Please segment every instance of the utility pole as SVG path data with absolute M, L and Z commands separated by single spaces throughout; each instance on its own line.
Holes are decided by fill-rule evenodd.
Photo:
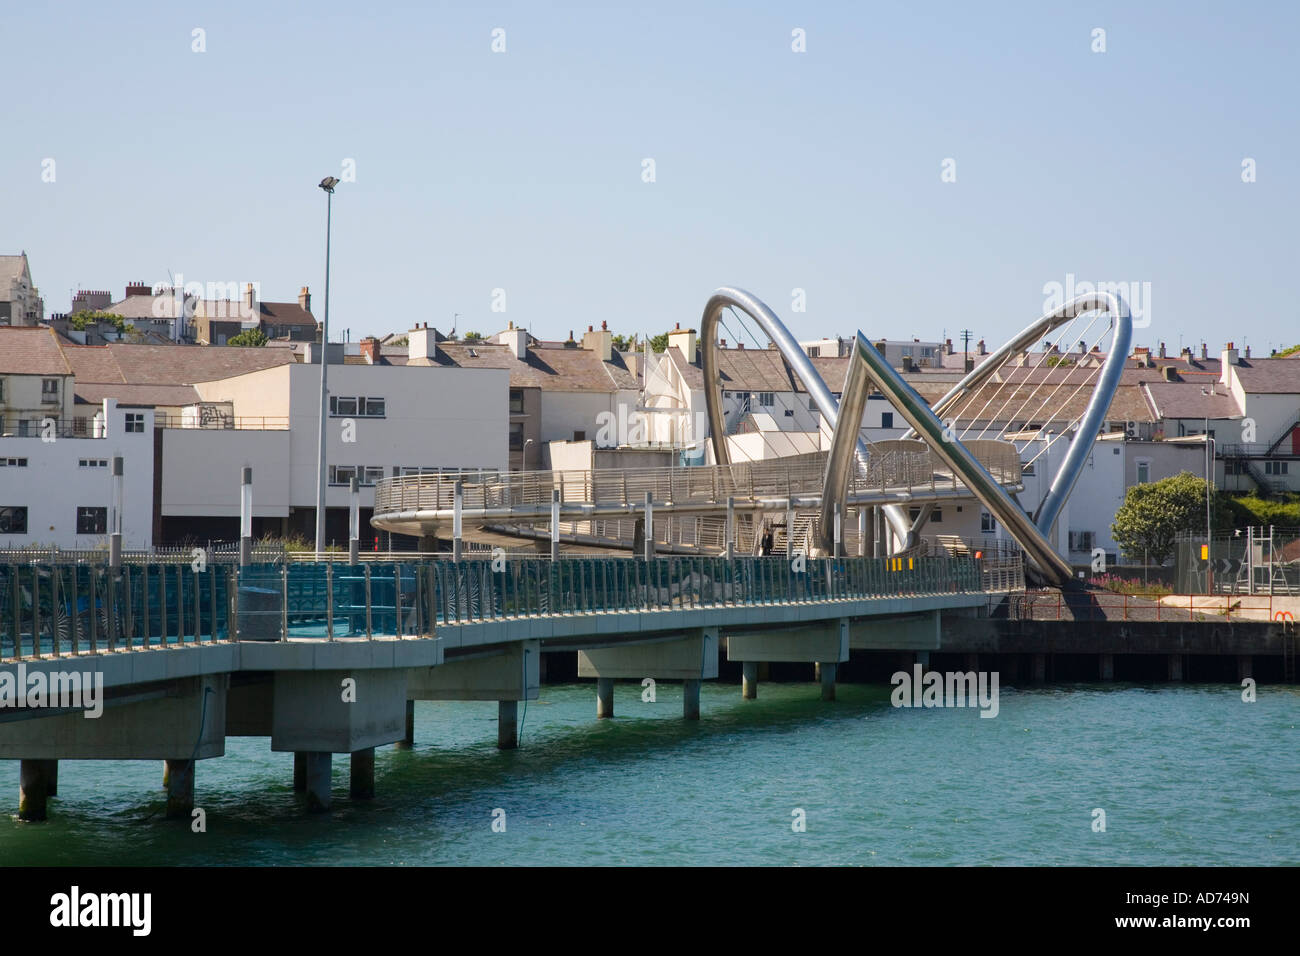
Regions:
M 963 343 L 964 359 L 964 371 L 968 372 L 972 369 L 969 353 L 969 343 L 973 333 L 968 329 L 963 329 L 960 333 Z

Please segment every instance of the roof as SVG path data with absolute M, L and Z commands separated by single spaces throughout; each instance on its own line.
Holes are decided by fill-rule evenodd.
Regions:
M 433 365 L 464 368 L 496 368 L 509 370 L 511 388 L 534 388 L 556 391 L 583 391 L 609 393 L 618 390 L 635 390 L 639 388 L 635 357 L 613 350 L 610 362 L 603 362 L 595 351 L 564 346 L 558 343 L 538 343 L 529 347 L 526 360 L 517 359 L 509 346 L 484 340 L 472 343 L 443 341 L 438 343 L 439 354 L 437 360 L 409 362 L 406 354 L 381 355 L 379 364 L 398 365 Z
M 99 404 L 106 398 L 114 398 L 122 406 L 150 407 L 161 406 L 184 406 L 198 403 L 203 400 L 192 385 L 136 385 L 117 383 L 84 383 L 77 381 L 74 387 L 75 400 L 80 403 Z
M 119 315 L 126 319 L 157 320 L 168 320 L 176 317 L 176 299 L 174 294 L 169 291 L 158 295 L 131 295 L 110 305 L 105 311 L 109 313 Z
M 1161 418 L 1199 418 L 1224 419 L 1241 417 L 1244 413 L 1231 391 L 1219 385 L 1213 395 L 1204 394 L 1201 390 L 1207 386 L 1202 382 L 1181 382 L 1177 383 L 1153 382 L 1141 386 L 1149 397 L 1154 413 Z
M 48 327 L 0 327 L 0 373 L 9 374 L 64 376 L 73 373 L 60 347 L 56 333 Z
M 112 343 L 104 346 L 64 346 L 63 351 L 77 379 L 77 391 L 84 384 L 169 385 L 186 385 L 233 376 L 295 362 L 293 353 L 286 349 L 125 344 Z
M 1246 393 L 1265 394 L 1300 394 L 1300 364 L 1289 358 L 1268 358 L 1244 360 L 1233 368 Z

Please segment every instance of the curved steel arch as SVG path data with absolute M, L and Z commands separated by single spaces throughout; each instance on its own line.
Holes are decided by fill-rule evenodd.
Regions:
M 706 404 L 716 463 L 729 464 L 721 405 L 721 384 L 717 358 L 717 325 L 724 307 L 739 307 L 759 323 L 798 376 L 833 429 L 821 504 L 820 543 L 827 546 L 835 508 L 845 509 L 851 463 L 865 461 L 869 453 L 858 432 L 870 385 L 874 384 L 904 416 L 912 427 L 903 437 L 922 437 L 1015 537 L 1047 579 L 1059 584 L 1073 576 L 1070 567 L 1046 540 L 1091 451 L 1091 441 L 1074 440 L 1033 520 L 1028 517 L 960 440 L 945 440 L 940 416 L 953 407 L 959 399 L 993 375 L 1009 356 L 1023 350 L 1044 334 L 1088 311 L 1110 312 L 1113 342 L 1077 430 L 1077 436 L 1098 434 L 1120 378 L 1131 340 L 1131 315 L 1121 296 L 1108 293 L 1081 296 L 1036 320 L 993 353 L 931 407 L 900 377 L 859 330 L 842 393 L 842 406 L 836 402 L 815 368 L 781 321 L 763 302 L 744 290 L 726 287 L 716 290 L 706 305 L 700 328 Z M 910 548 L 915 536 L 907 517 L 899 506 L 885 506 L 884 510 L 897 536 Z M 841 411 L 849 425 L 840 428 Z
M 822 378 L 786 327 L 765 303 L 746 291 L 731 287 L 721 287 L 714 292 L 706 304 L 701 321 L 700 338 L 706 407 L 715 462 L 721 465 L 730 464 L 722 407 L 721 381 L 717 355 L 717 327 L 723 310 L 729 306 L 741 309 L 759 324 L 794 371 L 833 430 L 837 430 L 839 406 Z M 906 514 L 895 504 L 883 508 L 892 529 L 905 548 L 913 547 L 916 538 Z M 850 448 L 859 462 L 865 463 L 869 453 L 865 443 L 859 437 Z

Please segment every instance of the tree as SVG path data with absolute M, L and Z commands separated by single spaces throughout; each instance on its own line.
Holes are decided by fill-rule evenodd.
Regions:
M 257 328 L 249 328 L 229 338 L 226 345 L 237 347 L 261 347 L 266 345 L 268 338 L 266 334 Z
M 653 352 L 660 353 L 666 351 L 668 344 L 668 333 L 664 332 L 649 338 L 649 343 Z
M 124 333 L 128 329 L 125 318 L 118 314 L 99 311 L 89 311 L 83 310 L 71 315 L 68 320 L 71 328 L 78 331 L 85 331 L 88 327 L 102 322 L 113 325 L 117 332 Z
M 464 339 L 465 342 L 472 342 L 481 341 L 484 337 L 480 332 L 474 331 L 465 332 Z
M 1127 557 L 1136 560 L 1148 559 L 1159 565 L 1164 563 L 1173 552 L 1176 538 L 1179 533 L 1205 531 L 1206 481 L 1186 471 L 1177 475 L 1155 482 L 1130 486 L 1111 526 L 1111 534 Z M 1211 495 L 1214 525 L 1221 528 L 1228 519 L 1226 510 L 1219 504 L 1217 491 Z
M 632 350 L 636 344 L 635 336 L 630 338 L 621 334 L 617 334 L 612 336 L 612 345 L 615 350 L 622 352 L 626 352 Z

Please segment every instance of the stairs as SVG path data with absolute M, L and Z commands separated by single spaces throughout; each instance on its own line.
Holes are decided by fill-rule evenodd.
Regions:
M 773 555 L 790 555 L 793 551 L 802 550 L 807 553 L 810 548 L 812 537 L 818 522 L 818 513 L 813 511 L 796 511 L 793 534 L 789 534 L 783 515 L 778 524 L 774 521 L 770 526 L 774 533 Z

